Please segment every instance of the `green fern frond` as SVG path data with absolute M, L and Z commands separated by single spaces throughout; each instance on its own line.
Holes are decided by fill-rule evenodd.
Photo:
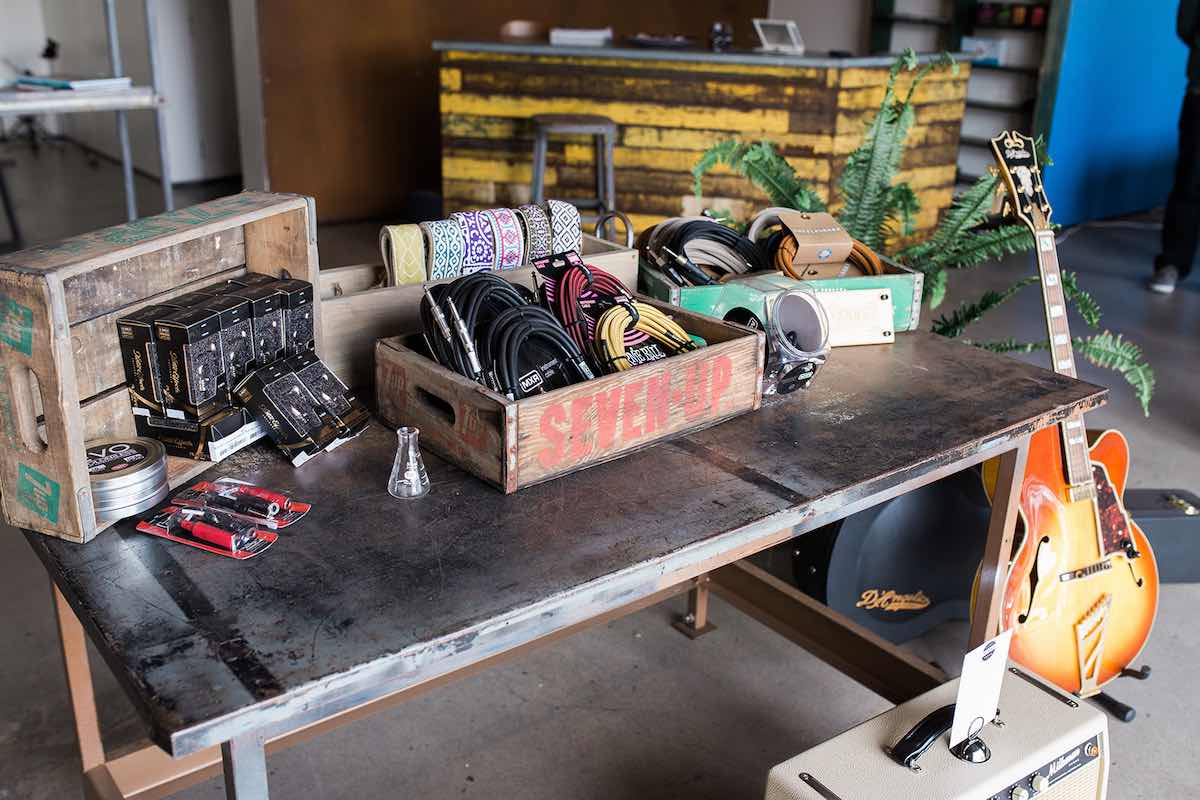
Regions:
M 1156 377 L 1153 370 L 1145 361 L 1140 347 L 1116 334 L 1106 331 L 1087 337 L 1073 337 L 1073 345 L 1076 353 L 1089 362 L 1099 367 L 1116 371 L 1126 380 L 1133 389 L 1145 416 L 1149 416 L 1149 407 L 1156 385 Z M 1049 340 L 1022 343 L 1011 338 L 984 343 L 968 342 L 981 348 L 1000 353 L 1044 351 L 1050 348 Z
M 826 205 L 808 183 L 799 178 L 786 158 L 777 152 L 773 144 L 768 141 L 745 143 L 732 138 L 716 143 L 702 154 L 692 170 L 694 192 L 697 198 L 702 197 L 702 177 L 719 164 L 724 164 L 747 178 L 767 195 L 772 205 L 794 208 L 803 211 L 823 211 Z
M 939 269 L 925 274 L 922 293 L 922 299 L 930 304 L 931 309 L 939 306 L 945 298 L 948 282 L 948 272 L 944 269 Z
M 868 126 L 862 144 L 849 156 L 838 185 L 844 204 L 838 220 L 850 235 L 875 250 L 880 250 L 888 236 L 896 234 L 911 235 L 914 229 L 914 219 L 919 207 L 915 194 L 907 184 L 892 185 L 901 164 L 908 134 L 916 118 L 912 103 L 916 89 L 933 69 L 958 68 L 948 53 L 921 66 L 914 52 L 909 48 L 893 64 L 879 111 Z M 898 99 L 895 92 L 896 80 L 901 72 L 915 72 L 903 101 Z
M 907 182 L 890 187 L 887 200 L 885 205 L 886 215 L 884 224 L 886 235 L 898 234 L 904 236 L 911 236 L 915 230 L 915 218 L 920 209 L 920 200 Z
M 1100 367 L 1117 371 L 1132 387 L 1145 416 L 1149 416 L 1149 407 L 1156 385 L 1156 377 L 1153 370 L 1145 361 L 1141 348 L 1134 343 L 1106 330 L 1088 337 L 1074 339 L 1075 351 L 1089 362 Z
M 736 163 L 740 162 L 741 158 L 748 146 L 737 139 L 729 139 L 717 142 L 703 152 L 692 168 L 693 184 L 694 195 L 699 199 L 702 195 L 702 178 L 716 166 L 722 163 L 732 166 Z
M 999 177 L 991 175 L 983 175 L 973 185 L 955 199 L 930 238 L 921 243 L 903 249 L 896 254 L 903 263 L 915 263 L 929 253 L 958 241 L 970 231 L 984 221 L 990 213 L 993 197 L 999 182 Z
M 1090 327 L 1094 328 L 1098 327 L 1102 315 L 1102 311 L 1094 297 L 1079 285 L 1077 275 L 1073 272 L 1064 270 L 1060 272 L 1061 282 L 1066 298 L 1074 304 L 1086 324 Z
M 1015 338 L 1010 337 L 1006 339 L 989 342 L 976 342 L 969 340 L 963 340 L 967 343 L 983 349 L 998 353 L 1021 352 L 1031 352 L 1035 350 L 1049 349 L 1049 341 L 1025 343 L 1018 342 Z
M 1034 245 L 1032 233 L 1024 225 L 1006 225 L 993 229 L 965 234 L 940 249 L 935 248 L 931 253 L 930 259 L 935 265 L 958 269 L 975 266 L 986 261 L 1003 258 L 1004 256 L 1031 250 Z
M 939 317 L 933 324 L 932 329 L 934 333 L 952 338 L 959 336 L 968 327 L 989 311 L 1005 302 L 1027 286 L 1039 281 L 1038 276 L 1029 276 L 1018 281 L 1002 291 L 988 290 L 974 303 L 963 303 L 950 314 Z

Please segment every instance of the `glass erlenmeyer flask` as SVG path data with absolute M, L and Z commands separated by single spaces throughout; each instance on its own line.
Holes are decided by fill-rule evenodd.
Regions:
M 406 499 L 421 497 L 429 492 L 430 482 L 420 452 L 418 439 L 419 429 L 412 427 L 402 427 L 397 430 L 398 444 L 394 462 L 388 483 L 388 493 L 397 498 Z

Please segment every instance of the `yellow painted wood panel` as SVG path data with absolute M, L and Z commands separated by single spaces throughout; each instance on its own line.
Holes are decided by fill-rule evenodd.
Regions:
M 442 158 L 443 179 L 474 181 L 484 181 L 522 183 L 528 184 L 531 180 L 532 166 L 530 162 L 515 162 L 501 159 L 475 158 L 456 156 Z M 548 167 L 545 176 L 545 186 L 555 186 L 556 176 L 553 167 Z
M 501 71 L 473 72 L 461 77 L 454 89 L 479 94 L 512 94 L 537 97 L 586 98 L 594 102 L 609 100 L 642 101 L 722 107 L 794 108 L 804 106 L 819 107 L 832 105 L 833 95 L 822 85 L 803 86 L 787 81 L 736 76 L 705 80 L 688 76 L 673 76 L 599 73 L 582 69 L 532 73 L 524 71 Z M 443 72 L 460 72 L 443 68 Z
M 702 130 L 686 130 L 654 127 L 626 126 L 622 132 L 622 142 L 627 146 L 665 149 L 703 151 L 720 141 L 730 138 L 730 131 Z M 809 149 L 814 154 L 828 154 L 833 152 L 833 136 L 824 134 L 788 133 L 779 133 L 756 131 L 738 131 L 737 136 L 744 141 L 754 141 L 768 139 L 783 148 Z
M 918 108 L 925 104 L 945 102 L 964 99 L 966 95 L 966 84 L 960 82 L 938 81 L 927 81 L 919 85 L 913 96 L 913 105 Z M 879 86 L 859 89 L 842 89 L 838 94 L 838 109 L 869 109 L 873 111 L 879 107 L 885 97 L 885 87 Z
M 697 129 L 713 128 L 734 131 L 749 129 L 770 132 L 787 132 L 789 122 L 789 111 L 776 109 L 738 110 L 683 105 L 671 106 L 649 103 L 597 102 L 583 98 L 540 98 L 512 95 L 483 95 L 464 93 L 445 93 L 441 99 L 442 113 L 526 119 L 537 114 L 597 114 L 609 117 L 619 124 L 648 125 Z
M 838 79 L 836 85 L 842 88 L 859 88 L 873 86 L 884 86 L 890 69 L 886 67 L 851 67 L 838 70 L 830 70 L 830 75 Z M 969 78 L 971 66 L 969 62 L 958 62 L 957 74 L 950 70 L 934 70 L 924 78 L 925 82 L 965 82 Z M 898 91 L 907 91 L 912 81 L 913 73 L 905 73 L 898 76 L 896 84 Z
M 777 77 L 796 79 L 818 80 L 824 77 L 826 69 L 817 67 L 779 67 L 742 64 L 728 64 L 708 61 L 700 62 L 631 59 L 614 57 L 544 56 L 466 51 L 444 51 L 442 55 L 443 61 L 458 62 L 464 61 L 532 64 L 548 66 L 587 67 L 606 67 L 634 71 L 665 71 Z

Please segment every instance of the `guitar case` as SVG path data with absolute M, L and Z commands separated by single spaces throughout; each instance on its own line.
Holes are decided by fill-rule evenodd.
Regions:
M 896 644 L 912 639 L 948 620 L 967 619 L 973 581 L 984 552 L 990 509 L 977 468 L 964 471 L 782 544 L 790 550 L 794 580 L 801 590 L 840 613 Z
M 1126 510 L 1146 535 L 1155 556 L 1161 583 L 1177 583 L 1200 582 L 1200 498 L 1194 493 L 1180 489 L 1127 489 L 1124 498 Z
M 977 468 L 972 468 L 817 530 L 752 557 L 754 561 L 783 580 L 791 579 L 806 594 L 896 644 L 911 640 L 947 620 L 968 620 L 972 584 L 984 551 L 990 509 Z M 1200 497 L 1184 490 L 1128 489 L 1124 497 L 1128 512 L 1149 538 L 1164 582 L 1200 582 Z

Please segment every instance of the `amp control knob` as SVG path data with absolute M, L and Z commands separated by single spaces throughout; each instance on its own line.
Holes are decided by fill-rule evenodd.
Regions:
M 1015 786 L 1010 793 L 1011 800 L 1029 800 L 1031 796 L 1029 791 L 1022 786 Z
M 1043 774 L 1037 773 L 1031 777 L 1031 785 L 1035 792 L 1040 793 L 1046 792 L 1050 788 L 1051 784 L 1049 778 Z

